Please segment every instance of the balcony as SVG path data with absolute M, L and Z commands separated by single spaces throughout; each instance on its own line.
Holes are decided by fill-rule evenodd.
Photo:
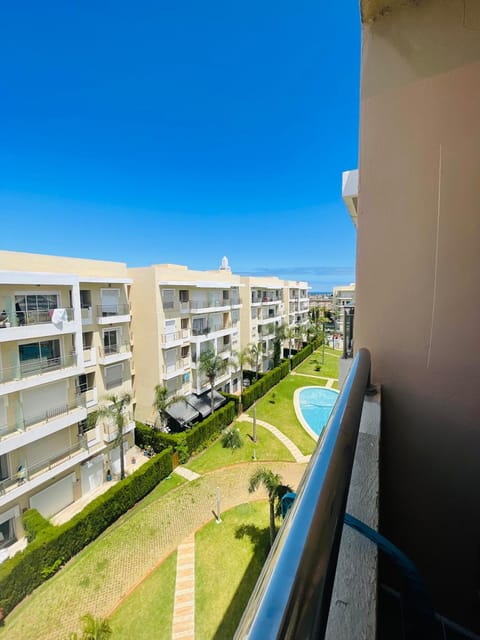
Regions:
M 22 417 L 9 424 L 0 425 L 0 454 L 3 454 L 23 446 L 54 433 L 80 421 L 86 417 L 85 401 L 83 397 L 77 396 L 74 401 L 57 406 L 53 406 L 40 413 L 36 416 L 31 416 L 27 418 Z
M 118 437 L 118 428 L 114 425 L 104 424 L 103 435 L 103 440 L 106 442 L 111 442 Z M 135 424 L 132 416 L 130 411 L 127 417 L 127 422 L 124 427 L 123 432 L 123 436 L 135 429 Z
M 92 307 L 82 307 L 81 310 L 81 317 L 82 325 L 88 325 L 93 324 L 93 311 Z
M 164 364 L 162 368 L 163 375 L 166 380 L 173 378 L 183 374 L 190 369 L 191 364 L 190 358 L 180 358 L 173 363 Z
M 22 361 L 13 366 L 0 369 L 0 384 L 29 379 L 36 376 L 42 376 L 57 371 L 61 371 L 68 368 L 77 366 L 77 357 L 74 353 L 70 355 L 47 358 L 40 358 Z
M 370 359 L 367 350 L 361 350 L 354 363 L 326 427 L 322 434 L 302 480 L 299 490 L 279 532 L 234 637 L 255 640 L 289 638 L 376 638 L 376 593 L 377 549 L 349 527 L 343 525 L 345 509 L 372 527 L 377 527 L 379 425 L 380 421 L 380 395 L 364 395 L 374 391 L 369 382 Z
M 97 357 L 96 348 L 94 347 L 89 347 L 85 348 L 84 346 L 83 350 L 83 354 L 84 366 L 87 367 L 91 367 L 96 365 L 97 361 Z
M 9 313 L 5 321 L 0 323 L 0 342 L 6 342 L 16 340 L 21 340 L 36 337 L 45 337 L 68 333 L 73 333 L 76 329 L 73 309 L 69 308 L 62 308 L 62 309 L 14 311 L 13 313 Z
M 76 393 L 82 397 L 82 402 L 85 407 L 90 408 L 98 404 L 98 394 L 96 386 L 88 387 L 76 387 Z
M 97 323 L 103 325 L 107 324 L 129 322 L 131 318 L 129 306 L 128 304 L 108 304 L 106 305 L 97 305 L 96 309 L 97 317 Z
M 125 342 L 108 345 L 99 347 L 99 356 L 98 360 L 101 365 L 108 365 L 132 358 L 130 342 L 125 341 Z
M 200 342 L 205 340 L 209 340 L 221 337 L 229 334 L 236 330 L 236 329 L 232 327 L 232 322 L 227 322 L 220 325 L 215 325 L 211 327 L 192 328 L 190 340 L 193 342 Z
M 190 301 L 190 312 L 193 314 L 201 313 L 205 313 L 213 311 L 230 310 L 230 303 L 229 299 L 225 300 L 221 298 L 214 299 L 199 301 Z
M 88 458 L 90 454 L 85 440 L 82 437 L 77 444 L 73 446 L 34 464 L 25 467 L 19 472 L 0 481 L 0 507 L 1 507 L 38 487 L 59 474 Z
M 189 331 L 186 329 L 181 329 L 181 330 L 165 334 L 161 334 L 160 338 L 161 346 L 166 349 L 181 345 L 185 342 L 189 340 Z

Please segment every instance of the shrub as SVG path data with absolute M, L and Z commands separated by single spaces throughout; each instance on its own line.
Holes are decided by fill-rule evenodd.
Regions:
M 152 490 L 160 481 L 172 472 L 172 453 L 170 449 L 154 457 L 125 479 L 94 500 L 69 521 L 58 527 L 43 528 L 41 533 L 22 551 L 0 565 L 0 607 L 6 615 L 28 594 L 54 573 L 66 562 L 97 537 L 110 525 Z
M 243 440 L 239 430 L 237 429 L 229 429 L 222 437 L 221 442 L 223 448 L 231 448 L 233 453 L 233 449 L 243 447 Z
M 242 395 L 242 404 L 244 410 L 248 408 L 259 398 L 266 394 L 268 390 L 274 386 L 290 372 L 290 362 L 287 360 L 263 375 L 259 380 L 246 389 L 244 391 Z
M 22 514 L 22 521 L 26 536 L 28 542 L 32 542 L 40 533 L 45 532 L 52 528 L 52 524 L 35 509 L 30 509 Z
M 299 364 L 313 352 L 314 348 L 313 343 L 309 343 L 291 358 L 291 367 L 292 369 L 299 365 Z

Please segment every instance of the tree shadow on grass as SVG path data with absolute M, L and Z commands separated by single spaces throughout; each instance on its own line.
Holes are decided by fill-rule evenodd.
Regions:
M 269 528 L 260 528 L 251 524 L 246 524 L 238 527 L 235 531 L 235 537 L 238 539 L 248 537 L 254 546 L 253 556 L 245 571 L 240 583 L 212 639 L 213 640 L 229 640 L 233 637 L 265 561 L 269 551 Z

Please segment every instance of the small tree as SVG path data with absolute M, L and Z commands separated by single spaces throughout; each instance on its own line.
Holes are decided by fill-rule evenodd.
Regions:
M 91 614 L 88 613 L 81 617 L 82 627 L 82 632 L 80 636 L 78 633 L 71 633 L 66 640 L 108 640 L 112 634 L 112 630 L 108 619 L 96 618 Z
M 261 342 L 257 344 L 252 344 L 248 347 L 250 355 L 250 365 L 254 368 L 256 379 L 258 379 L 259 373 L 259 368 L 261 357 L 265 350 Z
M 281 511 L 281 498 L 287 493 L 293 490 L 287 485 L 282 484 L 282 479 L 280 475 L 275 473 L 267 468 L 263 467 L 256 470 L 249 479 L 249 493 L 256 491 L 260 485 L 263 485 L 268 494 L 270 518 L 270 546 L 272 545 L 276 535 L 275 520 L 275 515 L 279 515 Z
M 228 448 L 232 449 L 232 454 L 234 449 L 243 447 L 244 442 L 239 429 L 230 429 L 223 435 L 221 440 L 223 448 Z
M 213 415 L 214 409 L 214 387 L 216 378 L 224 373 L 228 365 L 228 361 L 215 354 L 213 350 L 210 349 L 200 354 L 200 369 L 206 376 L 211 386 L 211 412 Z
M 243 393 L 243 373 L 245 366 L 251 362 L 250 348 L 248 346 L 240 351 L 233 352 L 232 357 L 232 364 L 237 367 L 240 371 L 240 393 Z
M 290 358 L 292 357 L 291 353 L 292 349 L 293 341 L 295 337 L 295 330 L 290 326 L 289 326 L 284 329 L 284 339 L 288 341 L 288 345 L 289 353 L 288 357 Z
M 114 444 L 120 446 L 120 479 L 125 479 L 125 464 L 123 448 L 124 436 L 124 430 L 127 420 L 127 408 L 131 402 L 131 397 L 129 393 L 125 393 L 120 396 L 113 395 L 107 396 L 107 401 L 111 401 L 111 405 L 100 406 L 97 413 L 98 417 L 111 419 L 115 422 L 118 432 Z
M 153 407 L 157 410 L 160 423 L 160 431 L 166 431 L 167 423 L 167 409 L 173 404 L 177 402 L 184 401 L 185 397 L 181 394 L 176 394 L 170 397 L 168 388 L 158 383 L 155 387 L 155 397 Z

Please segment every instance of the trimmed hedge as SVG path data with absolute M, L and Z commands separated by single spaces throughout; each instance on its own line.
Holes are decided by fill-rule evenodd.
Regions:
M 268 390 L 280 382 L 290 371 L 290 363 L 288 360 L 283 362 L 277 367 L 264 374 L 260 379 L 255 382 L 242 393 L 242 402 L 243 410 L 247 409 L 259 398 L 266 394 Z
M 29 509 L 22 514 L 22 521 L 28 543 L 31 542 L 41 533 L 52 528 L 53 525 L 35 509 Z
M 309 343 L 291 358 L 291 368 L 293 369 L 297 366 L 310 355 L 313 353 L 315 347 L 314 347 L 313 343 Z
M 95 539 L 108 527 L 146 495 L 163 479 L 172 472 L 172 453 L 170 449 L 154 457 L 132 474 L 87 505 L 81 512 L 62 525 L 44 529 L 24 550 L 0 565 L 0 607 L 6 615 L 24 598 L 82 549 Z
M 150 446 L 156 451 L 160 451 L 167 447 L 172 447 L 179 455 L 180 462 L 184 464 L 193 453 L 205 448 L 210 442 L 214 440 L 221 431 L 234 421 L 237 411 L 235 401 L 231 401 L 200 422 L 194 425 L 191 429 L 175 434 L 167 434 L 153 429 L 141 423 L 136 422 L 135 440 L 137 445 L 143 448 Z

